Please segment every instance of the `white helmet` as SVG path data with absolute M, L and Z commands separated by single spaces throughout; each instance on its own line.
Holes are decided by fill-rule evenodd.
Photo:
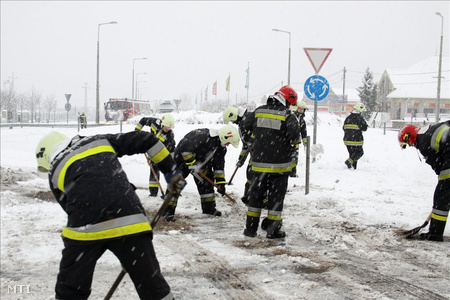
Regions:
M 354 109 L 360 112 L 362 112 L 366 110 L 365 105 L 362 103 L 358 103 L 354 105 Z
M 167 127 L 171 129 L 173 129 L 175 125 L 175 121 L 173 116 L 169 113 L 165 113 L 164 115 L 163 113 L 161 120 L 162 120 L 161 125 Z
M 298 101 L 297 104 L 298 108 L 302 108 L 306 110 L 307 108 L 307 103 L 304 101 Z
M 225 109 L 223 113 L 223 120 L 225 124 L 229 122 L 229 121 L 233 122 L 237 120 L 238 116 L 238 108 L 232 107 L 230 106 Z
M 236 148 L 239 146 L 240 136 L 238 131 L 234 126 L 230 125 L 226 125 L 224 126 L 218 130 L 218 133 L 222 146 L 225 146 L 230 143 Z
M 58 132 L 52 131 L 41 139 L 36 149 L 36 158 L 38 165 L 38 171 L 43 173 L 47 173 L 50 168 L 52 158 L 53 158 L 55 150 L 59 148 L 58 146 L 63 142 L 67 142 L 70 140 L 66 136 Z

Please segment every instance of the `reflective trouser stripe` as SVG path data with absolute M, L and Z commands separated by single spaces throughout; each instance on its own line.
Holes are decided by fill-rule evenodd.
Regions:
M 146 216 L 142 214 L 136 214 L 118 218 L 95 224 L 89 224 L 85 226 L 74 228 L 67 227 L 62 231 L 62 235 L 67 238 L 75 240 L 89 241 L 107 239 L 139 233 L 153 230 L 147 220 Z
M 267 173 L 283 173 L 290 172 L 292 169 L 292 162 L 281 163 L 275 164 L 277 163 L 266 163 L 254 162 L 253 160 L 252 165 L 252 170 L 256 172 Z
M 259 218 L 261 214 L 262 210 L 262 208 L 250 207 L 248 207 L 247 216 L 253 217 L 257 217 Z
M 437 221 L 442 221 L 446 222 L 448 218 L 449 211 L 444 211 L 436 209 L 433 209 L 432 212 L 432 219 L 439 220 Z
M 282 215 L 281 217 L 282 212 L 280 211 L 276 211 L 270 210 L 269 209 L 267 218 L 271 220 L 278 221 L 282 219 Z
M 201 200 L 201 202 L 213 202 L 215 201 L 215 197 L 214 193 L 210 193 L 206 194 L 200 194 Z
M 442 170 L 439 175 L 439 180 L 443 180 L 450 179 L 450 169 L 445 169 L 447 170 Z
M 350 146 L 361 146 L 365 143 L 362 141 L 344 141 L 344 144 Z

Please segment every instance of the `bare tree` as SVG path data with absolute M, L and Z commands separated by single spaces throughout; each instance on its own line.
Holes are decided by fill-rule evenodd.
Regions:
M 1 103 L 0 101 L 1 111 L 6 110 L 6 114 L 7 122 L 10 123 L 13 119 L 13 114 L 16 103 L 15 102 L 15 94 L 16 94 L 14 89 L 12 86 L 8 89 L 5 89 L 1 90 Z
M 50 120 L 51 112 L 54 111 L 56 111 L 56 107 L 57 103 L 56 98 L 54 94 L 50 94 L 52 95 L 47 96 L 43 103 L 43 109 L 46 111 L 47 115 L 47 124 Z
M 24 121 L 24 116 L 23 111 L 26 107 L 27 103 L 27 98 L 25 94 L 23 93 L 17 93 L 15 99 L 16 97 L 16 102 L 18 113 L 20 110 L 20 120 L 19 117 L 17 121 L 23 123 Z
M 29 109 L 30 109 L 31 115 L 31 119 L 33 124 L 36 118 L 36 114 L 39 113 L 40 107 L 41 98 L 41 94 L 33 87 L 31 90 L 27 100 Z M 40 122 L 40 118 L 39 116 L 39 120 Z

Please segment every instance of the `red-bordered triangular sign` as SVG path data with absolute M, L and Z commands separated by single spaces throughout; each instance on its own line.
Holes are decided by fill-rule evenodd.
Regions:
M 304 48 L 304 50 L 316 73 L 317 75 L 324 64 L 330 54 L 332 50 L 332 48 Z

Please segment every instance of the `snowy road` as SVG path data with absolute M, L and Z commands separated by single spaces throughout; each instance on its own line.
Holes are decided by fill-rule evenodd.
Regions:
M 450 227 L 445 230 L 446 241 L 442 243 L 406 240 L 399 236 L 398 231 L 421 225 L 430 211 L 436 178 L 430 167 L 419 160 L 414 149 L 400 151 L 393 132 L 383 133 L 381 129 L 371 129 L 366 133 L 365 156 L 361 159 L 358 170 L 348 170 L 343 163 L 346 157 L 346 150 L 342 144 L 342 129 L 331 121 L 319 127 L 319 139 L 325 150 L 322 156 L 312 165 L 310 193 L 305 195 L 304 174 L 299 173 L 299 178 L 291 178 L 285 202 L 283 221 L 287 236 L 284 240 L 268 240 L 261 229 L 256 239 L 243 236 L 246 208 L 239 199 L 242 194 L 245 170 L 238 171 L 232 185 L 227 186 L 227 192 L 237 200 L 235 204 L 217 194 L 217 206 L 223 213 L 221 219 L 201 214 L 199 197 L 191 176 L 180 200 L 176 214 L 177 222 L 160 221 L 154 229 L 154 244 L 163 273 L 177 299 L 387 299 L 450 299 Z M 32 153 L 15 152 L 18 138 L 25 133 L 33 146 L 40 133 L 24 128 L 11 131 L 2 128 L 1 237 L 1 299 L 52 299 L 62 246 L 60 232 L 66 221 L 65 214 L 49 193 L 46 180 L 36 178 Z M 151 219 L 161 203 L 160 198 L 149 198 L 147 188 L 149 171 L 142 156 L 121 158 L 130 181 L 136 184 L 138 193 Z M 103 299 L 121 270 L 120 264 L 112 254 L 108 252 L 99 261 L 95 272 L 91 299 Z M 139 299 L 127 274 L 111 299 Z M 239 149 L 228 148 L 226 173 L 229 177 L 232 173 Z M 177 126 L 175 134 L 179 140 L 189 129 L 203 125 Z

